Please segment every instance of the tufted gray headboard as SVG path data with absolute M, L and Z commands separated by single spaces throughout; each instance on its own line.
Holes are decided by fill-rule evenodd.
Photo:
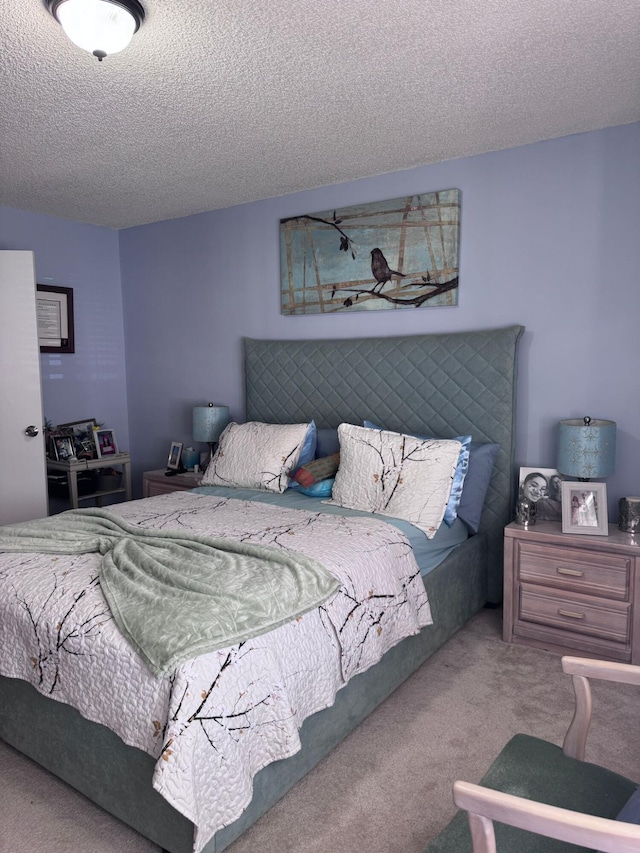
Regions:
M 303 422 L 314 418 L 318 427 L 336 427 L 342 422 L 360 424 L 367 418 L 390 429 L 448 437 L 470 433 L 474 441 L 499 443 L 500 447 L 482 517 L 481 530 L 487 534 L 489 546 L 489 601 L 499 601 L 502 594 L 502 529 L 511 520 L 517 363 L 517 343 L 525 328 L 519 325 L 499 329 L 457 333 L 380 338 L 307 340 L 245 340 L 246 419 L 275 423 Z

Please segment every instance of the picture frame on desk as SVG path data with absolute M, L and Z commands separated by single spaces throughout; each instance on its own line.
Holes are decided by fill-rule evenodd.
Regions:
M 98 459 L 107 458 L 118 454 L 117 443 L 114 430 L 110 429 L 100 429 L 94 430 L 93 435 Z
M 607 492 L 605 483 L 585 481 L 562 481 L 562 533 L 568 533 L 594 535 L 608 535 L 608 525 Z
M 184 443 L 173 441 L 171 445 L 167 463 L 167 469 L 174 471 L 179 471 L 181 467 L 181 459 L 183 444 Z
M 562 477 L 556 469 L 537 467 L 519 467 L 518 500 L 526 498 L 536 504 L 536 520 L 543 520 L 560 521 L 562 516 L 561 489 Z
M 68 435 L 57 435 L 52 438 L 52 443 L 55 459 L 58 461 L 65 461 L 75 457 L 75 449 L 72 437 Z
M 93 435 L 94 431 L 97 427 L 97 423 L 95 419 L 84 419 L 86 420 L 76 421 L 58 425 L 57 430 L 72 436 L 75 446 L 75 451 L 77 458 L 96 458 L 96 447 Z

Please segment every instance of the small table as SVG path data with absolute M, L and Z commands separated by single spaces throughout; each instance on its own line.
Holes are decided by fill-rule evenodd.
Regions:
M 166 469 L 157 469 L 159 470 L 148 471 L 143 473 L 143 497 L 151 497 L 175 491 L 188 490 L 199 486 L 202 477 L 202 473 L 186 472 L 169 476 L 165 474 Z
M 526 530 L 514 522 L 505 528 L 504 603 L 503 639 L 507 642 L 526 644 L 558 653 L 601 658 L 640 665 L 640 545 L 635 537 L 610 524 L 608 536 L 562 533 L 560 522 L 542 521 Z
M 72 508 L 77 509 L 79 500 L 83 501 L 95 498 L 101 506 L 101 498 L 107 495 L 121 493 L 125 494 L 126 500 L 132 500 L 131 484 L 130 455 L 126 453 L 121 453 L 97 459 L 79 459 L 75 458 L 59 461 L 47 459 L 47 470 L 65 472 L 67 476 L 69 495 Z M 77 476 L 79 472 L 115 466 L 121 467 L 123 474 L 123 485 L 115 489 L 99 490 L 79 497 L 78 493 Z

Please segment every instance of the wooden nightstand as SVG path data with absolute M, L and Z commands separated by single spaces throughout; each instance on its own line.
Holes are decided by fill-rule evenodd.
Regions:
M 625 662 L 640 663 L 640 593 L 635 579 L 640 577 L 640 547 L 632 536 L 610 524 L 608 536 L 562 534 L 560 522 L 539 522 L 527 530 L 514 523 L 505 528 L 504 607 L 503 637 L 506 642 L 520 643 L 564 654 L 569 653 Z
M 165 469 L 143 472 L 143 497 L 151 497 L 175 491 L 188 490 L 198 486 L 202 477 L 201 473 L 197 474 L 190 472 L 168 476 L 165 475 Z

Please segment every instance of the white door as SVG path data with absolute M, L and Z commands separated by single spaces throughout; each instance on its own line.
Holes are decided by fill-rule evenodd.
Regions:
M 33 252 L 25 251 L 0 251 L 0 525 L 46 516 L 48 511 L 46 469 L 43 435 L 43 416 L 39 350 L 36 314 L 36 295 Z M 26 434 L 36 430 L 35 436 Z

